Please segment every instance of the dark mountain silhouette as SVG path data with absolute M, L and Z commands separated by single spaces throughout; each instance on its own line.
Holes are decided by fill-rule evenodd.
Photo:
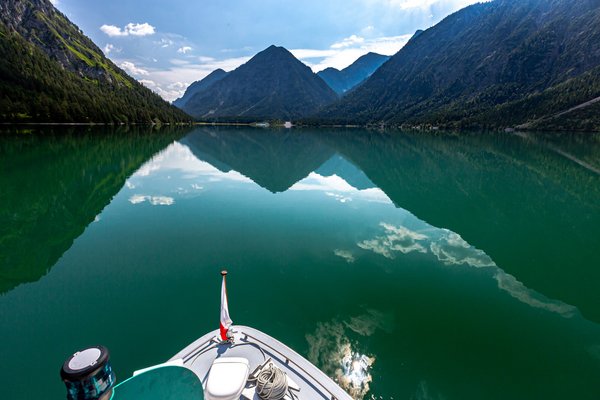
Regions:
M 181 140 L 206 162 L 216 162 L 227 171 L 233 169 L 273 192 L 284 191 L 314 171 L 325 176 L 338 175 L 359 190 L 377 186 L 399 207 L 404 208 L 431 225 L 458 233 L 470 244 L 485 251 L 502 270 L 514 276 L 527 287 L 535 290 L 551 299 L 556 299 L 575 306 L 590 320 L 600 321 L 597 306 L 600 296 L 595 284 L 600 278 L 600 269 L 594 277 L 589 275 L 589 265 L 599 264 L 598 235 L 588 235 L 600 226 L 600 158 L 596 136 L 576 135 L 465 133 L 430 134 L 410 131 L 397 134 L 350 130 L 304 130 L 292 132 L 238 129 L 200 129 Z M 578 204 L 576 212 L 567 205 L 572 203 Z
M 338 154 L 336 154 L 318 168 L 315 172 L 322 176 L 326 176 L 327 177 L 335 175 L 341 178 L 353 187 L 360 190 L 363 190 L 376 187 L 376 185 L 366 176 L 364 172 L 357 167 L 342 156 Z
M 334 68 L 328 68 L 322 71 L 317 74 L 339 95 L 343 95 L 362 83 L 376 71 L 381 65 L 387 61 L 390 57 L 371 52 L 359 58 L 352 64 L 343 70 L 339 70 Z
M 207 89 L 215 83 L 224 78 L 227 74 L 227 72 L 221 69 L 217 69 L 209 74 L 204 79 L 195 82 L 190 85 L 182 97 L 174 101 L 173 105 L 179 108 L 184 108 L 187 103 L 194 95 L 203 91 Z
M 0 122 L 139 122 L 146 123 L 159 121 L 174 122 L 190 120 L 189 116 L 172 106 L 129 76 L 105 57 L 101 50 L 47 0 L 1 0 L 0 5 Z
M 249 61 L 203 91 L 194 95 L 182 109 L 198 119 L 211 119 L 222 118 L 234 120 L 239 119 L 257 120 L 262 119 L 294 119 L 312 114 L 325 105 L 335 101 L 336 95 L 323 80 L 314 74 L 310 68 L 299 61 L 287 50 L 282 47 L 271 46 L 255 56 Z
M 497 0 L 473 5 L 451 15 L 435 26 L 419 34 L 379 69 L 364 84 L 318 115 L 322 119 L 341 122 L 404 124 L 430 124 L 448 126 L 509 126 L 528 124 L 538 129 L 546 127 L 546 120 L 558 127 L 569 113 L 560 114 L 600 96 L 600 0 Z M 599 117 L 591 115 L 592 120 L 574 121 L 572 128 L 588 129 L 592 127 L 600 129 Z
M 194 155 L 201 160 L 209 163 L 224 172 L 228 172 L 233 169 L 248 177 L 262 187 L 274 193 L 283 192 L 318 168 L 333 155 L 331 149 L 323 145 L 317 137 L 299 132 L 256 129 L 255 133 L 246 129 L 229 128 L 216 130 L 212 129 L 198 129 L 179 141 L 188 146 Z
M 126 179 L 155 154 L 186 133 L 184 129 L 164 127 L 159 130 L 147 128 L 31 128 L 26 140 L 18 129 L 1 132 L 0 151 L 0 167 L 4 173 L 0 177 L 2 207 L 0 209 L 0 295 L 22 283 L 37 281 L 46 274 L 63 254 L 95 219 L 125 184 Z

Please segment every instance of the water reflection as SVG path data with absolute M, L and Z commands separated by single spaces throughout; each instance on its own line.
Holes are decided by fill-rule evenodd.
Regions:
M 361 249 L 369 251 L 390 259 L 396 258 L 396 254 L 406 254 L 414 252 L 433 255 L 443 265 L 447 267 L 457 267 L 486 268 L 491 271 L 490 277 L 497 282 L 498 288 L 506 292 L 514 298 L 529 306 L 560 314 L 565 317 L 571 317 L 576 313 L 576 308 L 560 301 L 548 299 L 525 286 L 513 276 L 508 274 L 498 267 L 490 257 L 481 250 L 475 248 L 463 240 L 461 236 L 446 229 L 438 229 L 420 221 L 412 221 L 413 226 L 421 226 L 415 231 L 402 226 L 397 226 L 387 223 L 380 224 L 383 229 L 383 234 L 373 239 L 363 240 L 357 244 Z
M 310 361 L 317 365 L 337 382 L 355 399 L 362 399 L 369 393 L 372 380 L 372 367 L 376 361 L 376 356 L 363 354 L 360 344 L 357 340 L 352 340 L 351 336 L 367 337 L 371 336 L 379 330 L 390 332 L 393 325 L 393 316 L 376 310 L 366 310 L 365 313 L 343 320 L 336 319 L 325 323 L 318 323 L 314 332 L 306 335 L 309 346 L 308 356 Z
M 181 141 L 197 156 L 223 171 L 236 171 L 272 192 L 291 190 L 321 190 L 339 203 L 350 203 L 357 194 L 372 201 L 391 202 L 434 226 L 448 229 L 447 237 L 425 247 L 405 232 L 387 231 L 385 235 L 362 241 L 360 246 L 369 247 L 393 258 L 395 252 L 431 251 L 443 263 L 470 263 L 474 266 L 500 265 L 508 274 L 519 277 L 515 284 L 507 285 L 510 279 L 500 276 L 501 285 L 515 287 L 521 283 L 540 293 L 578 307 L 587 318 L 600 322 L 600 293 L 594 283 L 600 281 L 600 269 L 592 267 L 600 264 L 600 232 L 600 176 L 596 172 L 600 166 L 600 135 L 532 134 L 429 134 L 405 132 L 401 134 L 351 131 L 251 131 L 235 129 L 199 129 Z M 471 254 L 472 259 L 463 259 L 467 243 L 485 250 L 485 254 Z M 349 249 L 335 249 L 338 256 L 351 260 Z M 454 231 L 463 242 L 455 243 Z
M 321 166 L 333 156 L 332 150 L 322 142 L 317 135 L 302 132 L 286 133 L 268 130 L 264 131 L 241 129 L 201 129 L 179 141 L 188 147 L 197 158 L 212 165 L 222 172 L 238 171 L 259 185 L 274 193 L 283 192 Z
M 12 371 L 0 370 L 8 395 L 20 393 L 32 371 L 17 360 L 31 359 L 42 384 L 27 389 L 31 399 L 41 397 L 54 382 L 62 394 L 53 366 L 77 341 L 107 341 L 124 374 L 171 356 L 174 351 L 215 326 L 209 310 L 218 310 L 218 282 L 213 270 L 224 265 L 232 270 L 231 302 L 237 321 L 258 327 L 308 356 L 358 398 L 564 398 L 567 393 L 584 399 L 597 388 L 599 325 L 600 315 L 599 266 L 600 180 L 594 169 L 600 165 L 598 136 L 466 135 L 324 130 L 270 130 L 199 128 L 182 138 L 151 136 L 131 140 L 121 137 L 70 139 L 17 138 L 2 143 L 2 163 L 3 203 L 3 260 L 25 258 L 26 251 L 9 241 L 14 236 L 27 243 L 32 255 L 60 243 L 58 253 L 33 280 L 54 269 L 35 285 L 23 285 L 0 296 L 2 351 Z M 61 220 L 81 215 L 73 230 L 55 226 Z M 34 350 L 44 346 L 49 350 L 42 358 Z M 26 195 L 43 178 L 40 191 Z M 40 219 L 40 225 L 23 223 L 23 219 Z M 155 147 L 167 147 L 153 157 Z M 73 325 L 86 319 L 85 327 Z
M 12 129 L 0 131 L 0 209 L 0 295 L 23 283 L 37 281 L 51 268 L 89 224 L 100 220 L 99 214 L 124 185 L 126 179 L 153 155 L 175 140 L 186 134 L 185 130 L 165 128 L 154 132 L 135 128 L 36 128 L 25 131 Z

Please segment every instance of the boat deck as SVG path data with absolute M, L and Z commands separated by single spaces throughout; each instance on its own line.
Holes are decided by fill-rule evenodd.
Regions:
M 235 326 L 230 329 L 230 333 L 233 333 L 234 343 L 220 343 L 218 330 L 209 333 L 194 342 L 173 357 L 170 361 L 183 360 L 183 365 L 194 372 L 199 378 L 205 388 L 209 372 L 214 360 L 220 357 L 241 357 L 248 360 L 250 367 L 250 374 L 270 359 L 276 366 L 285 372 L 288 378 L 288 384 L 295 399 L 310 400 L 316 399 L 341 400 L 351 400 L 353 399 L 325 374 L 290 348 L 273 338 L 253 328 L 242 326 Z M 260 400 L 253 387 L 253 383 L 247 382 L 246 387 L 240 399 L 251 400 Z M 293 399 L 289 394 L 284 398 L 292 400 Z

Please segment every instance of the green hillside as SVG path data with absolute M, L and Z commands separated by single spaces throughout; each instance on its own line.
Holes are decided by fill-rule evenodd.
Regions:
M 90 122 L 123 123 L 176 122 L 186 121 L 191 118 L 171 105 L 130 77 L 104 56 L 101 50 L 47 0 L 32 0 L 28 1 L 6 0 L 0 8 L 0 122 Z
M 448 127 L 482 127 L 493 128 L 520 126 L 541 129 L 560 127 L 567 129 L 600 129 L 600 115 L 577 108 L 577 115 L 586 114 L 586 118 L 580 120 L 569 113 L 561 114 L 600 96 L 600 0 L 496 0 L 471 6 L 452 15 L 414 38 L 355 91 L 317 115 L 316 121 L 364 123 L 384 123 L 390 125 L 434 125 Z

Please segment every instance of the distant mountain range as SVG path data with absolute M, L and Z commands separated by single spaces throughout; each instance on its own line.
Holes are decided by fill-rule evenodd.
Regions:
M 104 56 L 101 50 L 47 0 L 1 0 L 0 5 L 0 122 L 107 122 L 124 123 L 173 122 L 190 120 L 189 116 L 171 105 L 129 76 Z
M 318 74 L 342 99 L 336 99 L 326 91 L 312 72 L 283 48 L 272 47 L 259 54 L 248 63 L 227 75 L 222 71 L 215 77 L 211 76 L 191 86 L 177 104 L 190 114 L 201 119 L 217 118 L 238 120 L 242 118 L 297 119 L 316 124 L 376 124 L 412 126 L 420 125 L 456 128 L 496 128 L 600 130 L 600 0 L 496 0 L 473 5 L 451 15 L 435 26 L 425 31 L 417 31 L 408 43 L 391 59 L 374 53 L 367 54 L 342 71 L 329 68 Z
M 359 58 L 352 64 L 343 70 L 339 70 L 334 68 L 328 68 L 317 73 L 338 95 L 342 95 L 348 92 L 363 82 L 373 74 L 381 65 L 387 61 L 390 57 L 371 52 Z
M 298 60 L 287 50 L 282 47 L 271 46 L 259 53 L 246 63 L 192 96 L 183 104 L 182 109 L 198 119 L 213 119 L 221 118 L 229 120 L 278 119 L 294 119 L 313 114 L 325 105 L 331 103 L 337 99 L 335 92 L 307 66 Z M 197 86 L 203 86 L 201 81 Z
M 234 71 L 217 70 L 189 87 L 184 95 L 171 106 L 124 72 L 104 56 L 101 50 L 47 0 L 3 0 L 0 4 L 0 122 L 173 122 L 190 120 L 188 114 L 198 120 L 244 122 L 267 119 L 300 120 L 308 124 L 382 124 L 390 126 L 436 126 L 452 128 L 502 128 L 576 130 L 600 130 L 600 0 L 497 0 L 473 5 L 456 12 L 426 31 L 418 31 L 404 47 L 391 58 L 369 52 L 344 70 L 327 69 L 317 74 L 282 47 L 271 46 Z
M 594 101 L 600 100 L 600 0 L 497 0 L 473 5 L 451 15 L 435 26 L 419 34 L 379 69 L 363 85 L 317 115 L 316 122 L 405 124 L 412 125 L 428 124 L 455 127 L 499 127 L 516 126 L 540 129 L 600 129 L 600 104 Z
M 240 120 L 304 118 L 311 115 L 321 107 L 332 103 L 338 99 L 320 82 L 319 77 L 338 95 L 343 95 L 363 82 L 390 57 L 374 53 L 369 53 L 359 58 L 352 65 L 340 71 L 332 67 L 315 74 L 284 48 L 272 46 L 257 55 L 246 64 L 237 70 L 228 73 L 221 69 L 217 69 L 203 79 L 190 85 L 183 96 L 172 103 L 176 106 L 199 119 L 209 119 L 222 118 Z M 223 81 L 219 86 L 214 84 Z M 234 77 L 225 80 L 230 75 Z

